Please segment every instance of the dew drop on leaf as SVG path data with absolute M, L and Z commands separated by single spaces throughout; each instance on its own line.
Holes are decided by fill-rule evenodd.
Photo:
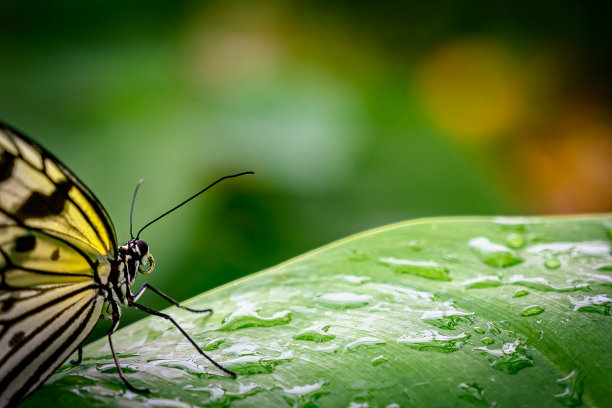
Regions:
M 470 240 L 468 245 L 481 261 L 490 266 L 504 268 L 510 267 L 523 262 L 523 259 L 515 255 L 514 254 L 511 249 L 503 245 L 495 243 L 484 237 L 478 237 Z
M 370 360 L 373 366 L 377 366 L 384 363 L 388 361 L 388 360 L 384 355 L 381 355 L 377 356 Z
M 559 385 L 565 388 L 564 391 L 554 396 L 558 401 L 567 406 L 573 407 L 582 405 L 583 379 L 581 375 L 575 370 L 571 372 L 565 377 L 555 380 Z
M 412 333 L 401 336 L 396 340 L 400 343 L 406 343 L 412 348 L 422 351 L 426 351 L 427 350 L 448 353 L 456 351 L 460 349 L 470 337 L 469 334 L 464 333 L 454 336 L 449 336 L 441 334 L 434 330 L 426 330 L 420 333 Z
M 319 343 L 326 342 L 334 339 L 336 336 L 327 332 L 332 325 L 315 325 L 302 330 L 293 336 L 294 340 L 298 340 L 313 341 Z
M 512 297 L 515 298 L 523 297 L 529 295 L 530 292 L 526 290 L 518 290 L 518 291 L 514 293 Z
M 524 317 L 536 315 L 543 313 L 545 310 L 544 308 L 538 305 L 531 305 L 524 308 L 520 311 L 519 315 Z
M 383 257 L 378 260 L 383 264 L 393 269 L 397 273 L 417 276 L 428 279 L 442 281 L 450 281 L 449 273 L 448 269 L 433 261 L 422 261 L 402 259 L 391 257 Z
M 508 235 L 506 239 L 506 243 L 509 247 L 517 249 L 517 248 L 521 248 L 525 245 L 525 241 L 522 235 L 517 233 L 512 233 Z
M 547 259 L 544 263 L 544 266 L 548 269 L 554 270 L 552 269 L 557 269 L 561 266 L 561 262 L 556 258 L 549 258 L 551 259 Z
M 372 299 L 372 295 L 362 294 L 358 294 L 347 292 L 338 292 L 334 293 L 329 293 L 318 296 L 314 299 L 317 303 L 327 307 L 339 309 L 356 308 L 369 304 Z
M 379 338 L 373 337 L 362 337 L 348 344 L 344 348 L 344 352 L 354 352 L 369 349 L 377 346 L 383 345 L 387 342 Z

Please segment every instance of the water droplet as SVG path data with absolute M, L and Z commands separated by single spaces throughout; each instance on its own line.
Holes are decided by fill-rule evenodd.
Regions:
M 296 386 L 289 389 L 287 388 L 283 388 L 284 392 L 289 394 L 303 396 L 311 393 L 314 391 L 320 390 L 325 383 L 325 381 L 320 381 L 314 384 L 309 384 L 302 386 Z
M 376 357 L 375 356 L 372 360 L 371 358 L 371 362 L 373 366 L 377 366 L 384 363 L 388 361 L 388 360 L 384 355 L 380 355 Z
M 254 309 L 254 305 L 247 301 L 238 303 L 239 308 L 228 316 L 223 319 L 222 326 L 217 330 L 224 331 L 231 331 L 247 327 L 256 327 L 254 326 L 264 327 L 287 324 L 291 321 L 291 312 L 287 310 L 277 312 L 269 317 L 263 317 L 259 315 L 257 310 Z
M 108 373 L 117 374 L 118 372 L 116 364 L 112 363 L 110 364 L 105 364 L 97 366 L 97 370 L 102 373 Z M 133 368 L 127 363 L 121 363 L 120 365 L 123 372 L 126 373 L 137 373 L 138 371 L 139 370 Z
M 610 252 L 610 243 L 603 241 L 596 240 L 594 241 L 572 242 L 546 243 L 535 245 L 527 249 L 527 252 L 532 253 L 538 253 L 547 254 L 552 253 L 556 254 L 565 253 L 571 256 L 587 255 L 607 257 Z
M 319 343 L 330 341 L 336 337 L 335 335 L 328 333 L 328 331 L 331 325 L 316 325 L 300 331 L 300 332 L 293 336 L 294 340 L 298 340 L 313 341 Z
M 340 347 L 336 344 L 331 344 L 329 345 L 319 345 L 313 350 L 317 351 L 334 354 L 338 352 Z
M 521 235 L 517 233 L 512 233 L 508 235 L 506 239 L 506 243 L 509 247 L 517 249 L 517 248 L 521 248 L 525 245 L 525 241 L 522 235 Z
M 487 323 L 487 328 L 488 332 L 495 335 L 499 335 L 502 334 L 503 329 L 499 327 L 500 326 L 496 323 L 491 322 Z M 507 326 L 508 321 L 500 321 L 499 324 Z
M 216 338 L 211 340 L 201 348 L 205 351 L 210 351 L 215 350 L 222 344 L 225 342 L 225 338 Z
M 597 265 L 595 268 L 595 270 L 599 271 L 608 272 L 612 272 L 612 264 L 600 264 L 602 265 Z
M 352 249 L 348 259 L 353 262 L 361 262 L 369 260 L 370 258 L 364 251 L 357 249 Z
M 338 277 L 347 283 L 351 284 L 352 285 L 360 285 L 364 283 L 372 280 L 372 278 L 365 276 L 345 275 L 339 275 Z
M 479 327 L 475 327 L 474 330 L 474 332 L 481 334 L 485 334 L 485 330 Z
M 315 301 L 320 304 L 332 308 L 342 309 L 349 308 L 356 308 L 364 306 L 370 303 L 372 296 L 365 294 L 358 294 L 346 292 L 339 292 L 337 293 L 328 293 L 316 297 Z
M 425 245 L 425 241 L 421 239 L 416 239 L 418 240 L 407 241 L 406 246 L 415 252 L 420 252 L 424 249 Z
M 489 345 L 494 343 L 494 340 L 489 337 L 485 337 L 481 339 L 481 342 L 484 344 Z
M 225 354 L 240 356 L 247 355 L 255 355 L 257 350 L 258 346 L 257 344 L 241 342 L 237 342 L 231 346 L 226 348 L 222 350 L 222 353 Z
M 382 293 L 391 295 L 394 297 L 394 301 L 399 302 L 404 301 L 409 298 L 420 300 L 425 300 L 429 301 L 433 300 L 433 295 L 427 292 L 418 291 L 413 289 L 402 287 L 397 285 L 385 284 L 371 284 L 370 286 L 374 287 L 377 290 Z
M 462 383 L 458 386 L 461 391 L 459 398 L 460 398 L 474 405 L 491 407 L 497 404 L 492 404 L 487 401 L 484 396 L 484 391 L 482 387 L 477 383 Z
M 349 386 L 353 392 L 352 399 L 348 407 L 369 407 L 371 408 L 380 406 L 375 402 L 377 395 L 386 395 L 386 390 L 397 386 L 397 381 L 384 381 L 386 380 L 379 381 L 375 378 L 371 377 L 366 380 L 358 380 L 348 384 L 344 383 Z
M 554 395 L 555 398 L 564 405 L 573 407 L 582 405 L 583 383 L 583 377 L 574 369 L 570 374 L 563 378 L 557 379 L 556 382 L 560 385 L 565 388 L 564 392 Z
M 191 408 L 193 405 L 172 399 L 147 397 L 145 402 L 141 402 L 144 398 L 137 394 L 127 391 L 122 394 L 122 399 L 132 402 L 132 401 L 136 403 L 135 405 L 144 405 L 154 407 L 161 407 L 184 408 Z M 88 389 L 92 393 L 89 395 L 103 394 L 109 391 L 100 387 L 91 387 L 95 389 Z M 97 393 L 95 388 L 98 388 Z M 128 402 L 126 405 L 130 406 Z
M 519 315 L 524 317 L 536 315 L 543 313 L 545 310 L 544 308 L 538 305 L 531 305 L 524 308 L 520 311 Z
M 239 386 L 237 391 L 226 391 L 225 395 L 228 400 L 232 400 L 243 399 L 247 397 L 256 394 L 264 389 L 258 384 L 254 383 L 245 384 L 239 383 L 238 386 Z
M 396 340 L 401 343 L 407 343 L 412 348 L 419 350 L 429 350 L 447 353 L 453 352 L 459 350 L 469 338 L 469 334 L 464 333 L 454 336 L 449 336 L 443 335 L 434 330 L 426 330 L 417 334 L 409 334 L 403 335 Z
M 528 295 L 530 292 L 526 290 L 518 290 L 517 293 L 516 291 L 512 297 L 515 298 L 522 297 Z
M 612 285 L 612 276 L 600 274 L 590 273 L 583 273 L 583 275 L 593 279 L 599 282 L 601 282 L 608 286 L 610 286 L 611 283 Z
M 196 393 L 199 399 L 199 405 L 229 406 L 232 401 L 244 399 L 257 393 L 263 390 L 261 386 L 255 383 L 243 384 L 238 382 L 238 390 L 226 390 L 218 386 L 195 387 L 191 384 L 186 385 L 183 389 Z M 146 405 L 155 406 L 176 406 L 170 402 L 163 404 L 152 404 L 148 400 Z M 207 394 L 207 399 L 203 399 L 202 393 Z M 172 402 L 176 402 L 173 399 Z
M 373 347 L 386 344 L 384 340 L 374 337 L 362 337 L 348 344 L 344 348 L 344 352 L 353 352 L 373 348 Z
M 586 312 L 597 313 L 605 315 L 611 315 L 612 307 L 612 300 L 605 294 L 600 294 L 593 296 L 584 296 L 583 299 L 577 299 L 570 296 L 569 297 L 570 302 L 574 305 L 573 311 Z
M 391 310 L 390 306 L 389 308 L 389 303 L 385 302 L 381 302 L 372 306 L 369 310 L 373 312 L 387 312 Z
M 298 408 L 315 407 L 317 406 L 316 400 L 322 396 L 330 393 L 322 388 L 328 383 L 321 380 L 319 382 L 302 386 L 295 386 L 291 388 L 282 388 L 284 393 L 283 397 L 290 406 Z
M 442 259 L 448 262 L 456 263 L 460 261 L 460 257 L 458 255 L 451 253 L 443 253 L 442 255 Z
M 516 285 L 524 286 L 532 289 L 544 292 L 572 292 L 582 290 L 588 290 L 588 285 L 581 283 L 574 286 L 562 287 L 558 287 L 553 285 L 546 279 L 541 277 L 537 277 L 529 278 L 522 275 L 514 275 L 509 278 L 509 284 Z
M 440 310 L 435 310 L 433 311 L 425 311 L 421 317 L 421 320 L 428 324 L 438 327 L 438 328 L 452 330 L 456 329 L 457 325 L 461 323 L 473 324 L 473 313 L 468 313 L 455 310 L 442 311 Z
M 498 370 L 507 372 L 509 374 L 515 374 L 523 368 L 530 367 L 534 365 L 532 358 L 528 356 L 524 345 L 518 340 L 512 343 L 505 343 L 501 349 L 489 349 L 486 347 L 475 347 L 473 350 L 482 352 L 487 355 L 491 363 L 490 366 Z
M 226 368 L 239 374 L 246 375 L 250 375 L 268 373 L 272 373 L 276 366 L 291 361 L 291 358 L 282 356 L 275 358 L 266 357 L 251 355 L 239 357 L 219 363 L 223 365 Z
M 466 289 L 476 289 L 483 288 L 498 287 L 502 285 L 501 279 L 497 276 L 486 275 L 488 276 L 479 276 L 476 278 L 467 280 L 462 283 Z
M 545 260 L 544 264 L 547 269 L 552 269 L 550 270 L 557 269 L 561 266 L 561 262 L 556 258 L 551 258 L 546 260 Z
M 513 254 L 509 248 L 503 245 L 492 242 L 487 238 L 483 237 L 479 237 L 469 240 L 469 246 L 482 261 L 489 266 L 505 268 L 521 263 L 524 260 Z
M 222 387 L 195 387 L 189 384 L 184 387 L 187 391 L 197 392 L 198 394 L 205 393 L 208 398 L 201 402 L 213 402 L 217 401 L 222 400 L 223 396 L 224 396 L 225 392 Z
M 440 265 L 434 261 L 420 261 L 401 259 L 390 257 L 379 258 L 380 262 L 393 268 L 397 273 L 417 276 L 429 279 L 441 281 L 450 281 L 448 269 Z
M 371 326 L 375 324 L 380 321 L 380 316 L 372 314 L 370 314 L 370 315 L 361 321 L 359 325 L 354 327 L 365 332 L 370 332 L 375 331 L 377 330 Z
M 216 370 L 216 368 L 210 366 L 210 363 L 206 360 L 201 364 L 191 359 L 182 360 L 176 359 L 162 359 L 158 360 L 153 360 L 146 363 L 147 367 L 152 367 L 159 366 L 178 369 L 200 378 L 205 378 L 212 374 L 215 375 L 223 375 L 219 372 L 209 371 L 210 370 Z
M 527 218 L 523 217 L 519 217 L 513 216 L 515 217 L 505 216 L 494 216 L 494 222 L 501 225 L 505 227 L 509 227 L 516 230 L 523 231 L 526 229 L 525 224 L 532 222 Z

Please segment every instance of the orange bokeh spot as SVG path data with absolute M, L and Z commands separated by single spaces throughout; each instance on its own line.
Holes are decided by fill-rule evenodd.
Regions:
M 526 140 L 519 147 L 517 159 L 517 168 L 525 172 L 525 184 L 533 201 L 531 209 L 537 212 L 556 213 L 598 212 L 610 211 L 612 207 L 612 124 L 606 117 L 587 108 L 575 106 L 562 115 L 562 121 L 547 135 Z

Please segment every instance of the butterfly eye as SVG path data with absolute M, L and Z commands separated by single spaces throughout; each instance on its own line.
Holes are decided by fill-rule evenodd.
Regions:
M 136 241 L 135 239 L 135 244 L 141 257 L 144 259 L 145 256 L 149 253 L 149 249 L 147 243 L 143 240 L 137 239 Z
M 144 266 L 141 264 L 139 267 L 139 271 L 144 274 L 148 274 L 152 272 L 154 268 L 155 264 L 153 256 L 150 253 L 148 256 L 149 266 L 149 268 L 145 270 L 144 270 L 140 267 Z

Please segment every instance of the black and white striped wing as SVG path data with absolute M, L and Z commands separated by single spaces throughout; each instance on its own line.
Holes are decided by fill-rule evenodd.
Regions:
M 0 406 L 12 406 L 39 387 L 68 357 L 82 342 L 94 327 L 101 313 L 104 301 L 102 289 L 107 283 L 111 269 L 110 260 L 116 259 L 116 238 L 110 219 L 94 195 L 60 162 L 44 149 L 6 125 L 0 124 Z

